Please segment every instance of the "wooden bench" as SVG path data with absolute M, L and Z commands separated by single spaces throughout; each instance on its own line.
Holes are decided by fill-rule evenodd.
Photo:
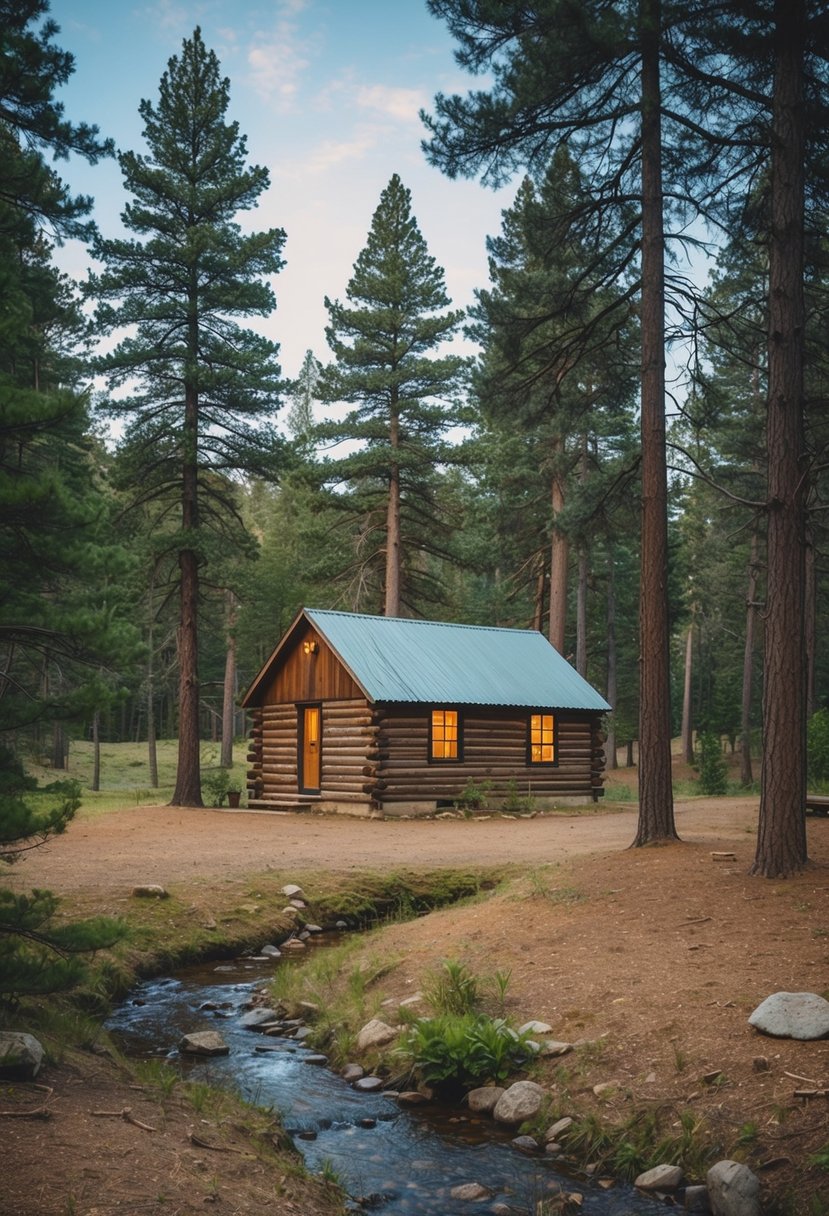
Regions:
M 826 817 L 829 813 L 829 795 L 811 795 L 807 794 L 805 805 L 806 812 L 817 816 Z

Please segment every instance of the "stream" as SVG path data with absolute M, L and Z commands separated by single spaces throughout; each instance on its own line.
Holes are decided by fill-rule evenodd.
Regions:
M 621 1183 L 606 1191 L 584 1174 L 566 1174 L 542 1157 L 526 1156 L 509 1143 L 516 1133 L 458 1108 L 435 1104 L 403 1109 L 390 1096 L 358 1092 L 329 1069 L 306 1062 L 313 1053 L 292 1039 L 264 1036 L 239 1025 L 253 995 L 271 976 L 275 964 L 242 959 L 181 970 L 176 976 L 143 982 L 113 1014 L 106 1025 L 123 1051 L 134 1058 L 177 1058 L 185 1075 L 233 1088 L 248 1100 L 277 1111 L 312 1172 L 330 1163 L 351 1197 L 385 1216 L 464 1216 L 491 1212 L 495 1203 L 507 1204 L 517 1213 L 535 1213 L 541 1200 L 564 1191 L 583 1194 L 581 1211 L 592 1216 L 631 1216 L 666 1212 L 665 1206 Z M 230 1056 L 205 1058 L 179 1056 L 177 1045 L 183 1033 L 207 1029 L 217 1030 L 230 1047 Z M 451 1188 L 470 1182 L 481 1183 L 492 1191 L 492 1198 L 474 1203 L 451 1198 Z M 217 1008 L 203 1011 L 205 1003 Z

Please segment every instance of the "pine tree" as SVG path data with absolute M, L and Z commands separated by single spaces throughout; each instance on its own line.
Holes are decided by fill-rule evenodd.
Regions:
M 449 550 L 447 525 L 436 510 L 437 467 L 451 457 L 444 435 L 459 417 L 451 398 L 459 387 L 464 360 L 457 356 L 432 353 L 457 330 L 463 314 L 449 309 L 442 270 L 430 255 L 411 210 L 411 195 L 395 173 L 380 197 L 365 247 L 359 255 L 347 288 L 347 303 L 325 299 L 330 319 L 326 334 L 336 361 L 322 372 L 319 396 L 328 403 L 346 402 L 354 407 L 341 422 L 331 421 L 318 428 L 318 436 L 333 443 L 348 441 L 359 446 L 348 455 L 327 461 L 320 471 L 327 484 L 347 488 L 337 504 L 356 524 L 354 567 L 371 588 L 375 575 L 379 577 L 384 614 L 394 616 L 436 593 L 420 558 L 424 555 L 445 556 Z
M 109 413 L 128 419 L 120 455 L 123 479 L 135 486 L 134 503 L 147 510 L 153 524 L 177 523 L 167 542 L 178 567 L 180 616 L 179 635 L 179 756 L 173 805 L 200 805 L 198 619 L 201 576 L 216 545 L 239 542 L 238 511 L 231 474 L 241 471 L 274 477 L 282 448 L 270 422 L 280 386 L 275 344 L 232 319 L 270 313 L 276 304 L 267 278 L 280 270 L 284 233 L 279 229 L 242 234 L 235 216 L 254 207 L 269 183 L 266 168 L 246 165 L 247 145 L 235 122 L 226 122 L 230 85 L 197 28 L 161 78 L 158 103 L 140 102 L 148 153 L 125 152 L 119 158 L 126 188 L 132 197 L 121 218 L 137 239 L 97 240 L 93 250 L 106 269 L 90 278 L 88 293 L 99 301 L 97 323 L 101 332 L 131 330 L 99 364 L 113 388 L 139 381 L 140 390 L 109 404 Z
M 70 283 L 53 268 L 48 234 L 86 236 L 90 199 L 73 197 L 45 156 L 78 153 L 92 162 L 109 150 L 93 127 L 68 123 L 53 93 L 72 73 L 72 58 L 52 43 L 57 30 L 42 0 L 0 1 L 0 291 L 4 315 L 0 331 L 0 670 L 0 863 L 8 863 L 67 827 L 79 804 L 78 787 L 63 782 L 39 792 L 8 744 L 30 738 L 44 719 L 63 720 L 93 706 L 102 691 L 89 672 L 119 651 L 129 663 L 132 633 L 120 628 L 101 589 L 113 572 L 113 551 L 106 541 L 106 507 L 74 352 L 83 325 Z M 122 932 L 112 921 L 55 924 L 56 898 L 46 891 L 22 894 L 0 889 L 0 998 L 3 1002 L 72 985 L 82 974 L 81 954 L 111 944 Z
M 322 365 L 315 357 L 312 350 L 307 349 L 299 375 L 290 387 L 291 404 L 286 419 L 289 430 L 294 439 L 304 446 L 308 444 L 313 432 L 315 423 L 312 405 L 317 398 L 317 386 L 322 370 Z

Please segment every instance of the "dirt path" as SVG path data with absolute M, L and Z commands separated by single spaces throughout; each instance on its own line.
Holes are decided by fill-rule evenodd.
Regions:
M 79 818 L 64 833 L 22 859 L 10 874 L 16 888 L 41 886 L 61 893 L 95 886 L 102 891 L 143 882 L 166 883 L 194 878 L 233 877 L 270 868 L 325 869 L 343 870 L 407 865 L 421 867 L 497 865 L 506 861 L 539 865 L 586 854 L 624 850 L 635 836 L 636 810 L 586 815 L 558 815 L 506 821 L 502 818 L 378 821 L 348 817 L 218 811 L 151 806 L 132 808 L 98 818 Z M 756 827 L 757 798 L 679 801 L 676 808 L 677 831 L 689 843 L 742 841 Z

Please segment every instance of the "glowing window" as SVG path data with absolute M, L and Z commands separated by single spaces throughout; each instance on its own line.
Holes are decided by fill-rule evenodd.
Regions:
M 530 762 L 534 764 L 549 763 L 555 763 L 554 716 L 551 714 L 531 714 L 530 719 Z
M 431 759 L 436 760 L 455 760 L 459 758 L 459 716 L 457 711 L 441 709 L 432 710 L 431 727 Z

